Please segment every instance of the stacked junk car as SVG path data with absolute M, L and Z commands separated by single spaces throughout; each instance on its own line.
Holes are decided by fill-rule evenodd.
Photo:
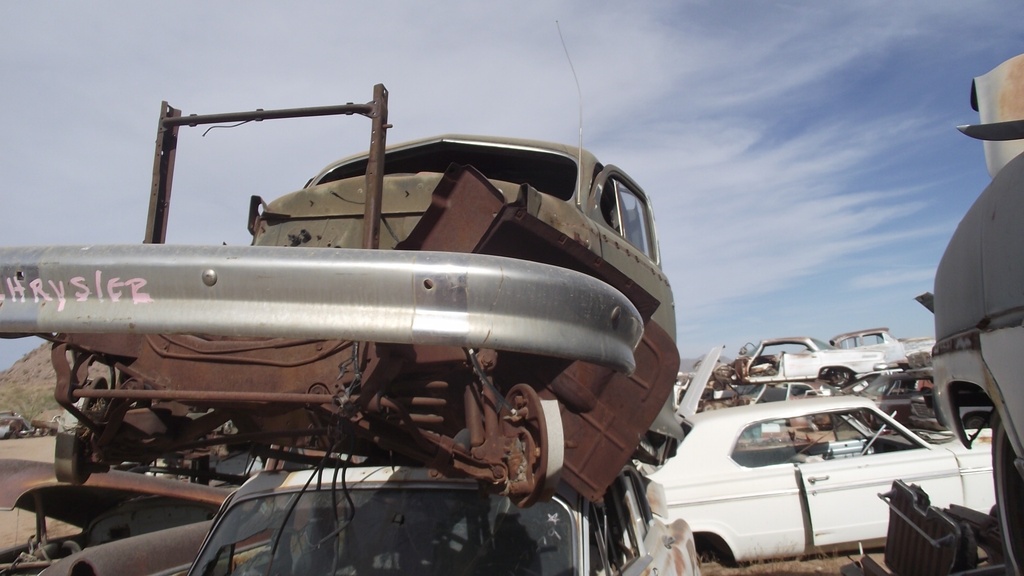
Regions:
M 636 469 L 639 463 L 657 466 L 672 454 L 682 433 L 672 415 L 671 396 L 679 366 L 672 293 L 661 264 L 650 199 L 628 175 L 577 147 L 502 138 L 444 136 L 388 147 L 387 90 L 378 84 L 368 104 L 188 116 L 164 103 L 161 108 L 144 242 L 138 245 L 29 246 L 0 248 L 0 331 L 7 337 L 36 334 L 51 342 L 57 402 L 77 419 L 77 428 L 57 436 L 55 481 L 82 486 L 115 469 L 167 467 L 201 482 L 231 476 L 195 455 L 217 445 L 258 457 L 262 471 L 233 476 L 246 482 L 227 497 L 208 532 L 195 532 L 176 555 L 156 552 L 131 565 L 107 546 L 48 546 L 64 554 L 46 558 L 46 573 L 142 574 L 178 571 L 193 574 L 479 574 L 698 573 L 693 537 L 684 521 L 668 522 L 661 489 Z M 248 206 L 249 247 L 165 245 L 178 132 L 192 126 L 330 114 L 365 116 L 371 123 L 368 151 L 330 164 L 300 189 L 270 202 L 254 196 Z M 0 558 L 9 573 L 48 544 L 45 530 L 36 548 Z
M 933 354 L 936 413 L 941 421 L 968 447 L 978 441 L 977 407 L 984 407 L 992 434 L 992 458 L 996 505 L 989 516 L 959 507 L 939 508 L 929 505 L 929 495 L 918 486 L 896 482 L 885 496 L 891 508 L 884 568 L 866 556 L 850 573 L 914 575 L 919 574 L 1024 574 L 1024 364 L 1024 299 L 1020 288 L 1024 283 L 1024 234 L 1019 226 L 1024 216 L 1024 56 L 1018 55 L 973 81 L 970 103 L 980 114 L 981 124 L 958 127 L 964 134 L 983 141 L 986 163 L 992 180 L 965 215 L 951 239 L 936 272 L 933 297 L 936 343 Z M 979 565 L 979 547 L 987 561 Z

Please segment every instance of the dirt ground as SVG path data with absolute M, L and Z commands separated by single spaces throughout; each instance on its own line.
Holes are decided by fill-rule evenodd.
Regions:
M 702 576 L 797 576 L 820 575 L 839 575 L 842 567 L 853 562 L 853 557 L 837 556 L 817 559 L 758 562 L 737 567 L 725 567 L 715 563 L 703 563 L 701 567 Z
M 55 442 L 55 437 L 51 436 L 45 437 L 36 437 L 6 440 L 0 441 L 0 459 L 18 459 L 48 462 L 52 462 Z

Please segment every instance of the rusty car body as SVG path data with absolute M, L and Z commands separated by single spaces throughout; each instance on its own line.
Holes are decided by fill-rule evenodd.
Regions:
M 231 490 L 141 474 L 114 470 L 106 473 L 92 475 L 84 484 L 76 485 L 58 481 L 51 463 L 9 459 L 0 461 L 0 510 L 21 510 L 35 515 L 34 535 L 25 542 L 0 550 L 0 574 L 35 574 L 68 560 L 69 564 L 75 564 L 74 555 L 113 542 L 207 521 L 213 517 Z M 147 554 L 159 556 L 168 549 L 160 546 L 146 550 Z M 194 554 L 200 542 L 195 542 Z M 180 557 L 174 560 L 182 564 Z
M 822 380 L 837 386 L 842 386 L 858 375 L 883 369 L 886 363 L 886 352 L 869 349 L 838 349 L 827 343 L 811 337 L 785 337 L 762 340 L 756 347 L 751 342 L 742 347 L 732 365 L 736 380 L 749 384 L 817 380 Z
M 830 339 L 829 343 L 836 348 L 843 349 L 878 350 L 885 354 L 885 361 L 889 369 L 922 369 L 931 365 L 931 349 L 935 342 L 934 338 L 928 337 L 897 338 L 890 333 L 888 327 L 878 327 L 839 334 Z
M 880 327 L 844 333 L 835 336 L 829 340 L 829 344 L 840 349 L 865 349 L 880 350 L 884 352 L 886 362 L 894 363 L 905 358 L 906 354 L 902 343 L 890 334 L 887 327 Z
M 19 438 L 37 434 L 36 430 L 32 422 L 17 412 L 8 411 L 0 412 L 0 439 L 4 440 L 14 438 Z
M 42 335 L 52 341 L 57 400 L 81 422 L 74 434 L 57 436 L 57 467 L 62 478 L 80 480 L 114 462 L 148 462 L 167 452 L 230 441 L 344 452 L 375 462 L 424 465 L 452 478 L 469 478 L 523 506 L 551 496 L 562 481 L 596 502 L 630 458 L 663 459 L 679 436 L 669 401 L 678 366 L 672 293 L 661 263 L 650 199 L 625 172 L 576 147 L 534 141 L 451 135 L 387 147 L 387 90 L 377 84 L 371 102 L 332 107 L 188 116 L 164 103 L 160 115 L 145 245 L 1 248 L 0 257 L 0 332 Z M 165 245 L 177 133 L 183 126 L 325 114 L 361 115 L 371 119 L 369 151 L 330 164 L 297 191 L 270 202 L 251 197 L 248 218 L 251 247 Z M 229 421 L 238 432 L 225 439 L 216 430 Z
M 856 388 L 856 394 L 870 399 L 876 403 L 883 412 L 891 416 L 903 425 L 912 428 L 916 427 L 912 420 L 912 404 L 915 399 L 922 398 L 932 393 L 932 375 L 930 371 L 895 371 L 867 375 L 857 380 L 851 388 Z

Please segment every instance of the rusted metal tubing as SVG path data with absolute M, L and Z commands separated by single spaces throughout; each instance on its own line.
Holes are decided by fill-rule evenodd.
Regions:
M 330 404 L 333 400 L 332 396 L 324 394 L 267 393 L 255 392 L 224 392 L 191 390 L 135 390 L 117 389 L 113 390 L 103 389 L 78 388 L 71 391 L 75 398 L 114 398 L 140 400 L 212 401 L 239 402 L 258 402 L 269 403 L 274 402 L 294 404 Z
M 329 115 L 369 115 L 374 113 L 376 107 L 371 103 L 365 104 L 353 104 L 269 110 L 260 109 L 251 111 L 171 117 L 164 118 L 161 123 L 165 127 L 186 125 L 191 126 L 210 124 L 246 121 L 259 121 L 269 119 L 324 116 Z
M 369 249 L 379 249 L 379 239 L 382 203 L 385 148 L 386 144 L 387 118 L 387 104 L 388 92 L 382 84 L 377 84 L 374 88 L 371 137 L 368 154 L 366 177 L 367 193 L 365 197 L 363 228 L 363 247 Z
M 420 397 L 415 397 L 411 398 L 394 398 L 395 401 L 404 405 L 412 407 L 421 407 L 438 408 L 447 406 L 448 403 L 446 399 L 442 398 Z

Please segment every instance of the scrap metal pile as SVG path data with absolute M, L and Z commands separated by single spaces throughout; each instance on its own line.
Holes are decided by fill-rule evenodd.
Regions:
M 649 431 L 668 401 L 678 368 L 671 290 L 660 266 L 649 203 L 629 177 L 578 149 L 543 143 L 467 137 L 434 138 L 385 150 L 387 91 L 379 84 L 369 104 L 189 117 L 163 103 L 145 245 L 0 248 L 0 333 L 41 335 L 51 341 L 57 400 L 81 423 L 75 434 L 58 436 L 57 467 L 61 478 L 82 481 L 90 472 L 125 462 L 151 462 L 170 453 L 222 443 L 314 449 L 367 463 L 418 463 L 451 477 L 469 477 L 523 505 L 549 496 L 560 480 L 596 500 L 641 445 L 647 459 L 663 457 L 672 444 L 670 427 Z M 333 163 L 302 189 L 269 203 L 253 196 L 249 219 L 252 247 L 171 246 L 164 243 L 179 126 L 323 114 L 360 114 L 373 120 L 369 152 Z

